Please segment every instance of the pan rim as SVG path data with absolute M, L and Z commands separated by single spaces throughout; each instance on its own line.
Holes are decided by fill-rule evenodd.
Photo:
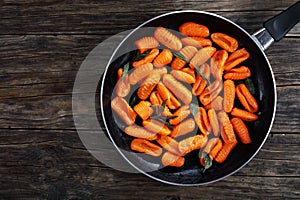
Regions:
M 268 137 L 274 122 L 276 111 L 277 99 L 277 95 L 275 79 L 273 71 L 269 61 L 265 53 L 261 48 L 253 36 L 251 35 L 245 30 L 240 26 L 234 22 L 224 17 L 217 14 L 205 11 L 193 10 L 181 10 L 179 11 L 173 11 L 162 14 L 154 17 L 146 21 L 132 30 L 128 35 L 124 37 L 111 56 L 106 66 L 101 84 L 100 93 L 100 106 L 103 123 L 110 139 L 114 146 L 124 159 L 134 168 L 141 173 L 149 177 L 150 178 L 163 183 L 176 186 L 196 186 L 205 185 L 217 182 L 226 178 L 234 174 L 240 170 L 252 160 L 257 154 L 265 143 Z M 159 18 L 169 15 L 176 14 L 180 13 L 198 13 L 216 17 L 226 21 L 234 26 L 238 28 L 248 36 L 258 48 L 264 57 L 264 58 L 268 65 L 273 83 L 274 97 L 274 104 L 272 118 L 267 132 L 265 137 L 260 145 L 255 152 L 246 162 L 236 169 L 230 173 L 222 177 L 209 181 L 198 183 L 177 183 L 163 180 L 152 175 L 144 171 L 132 163 L 123 153 L 118 147 L 109 131 L 104 115 L 103 98 L 104 83 L 109 66 L 111 63 L 113 58 L 118 50 L 122 45 L 132 34 L 145 25 L 150 22 Z

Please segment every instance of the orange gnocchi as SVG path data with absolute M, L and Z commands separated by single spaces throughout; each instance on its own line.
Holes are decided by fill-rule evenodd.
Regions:
M 117 75 L 119 80 L 116 85 L 115 96 L 111 103 L 112 110 L 125 125 L 124 133 L 132 138 L 131 150 L 160 158 L 162 166 L 177 167 L 183 167 L 186 161 L 186 155 L 194 151 L 199 151 L 199 166 L 203 166 L 205 172 L 210 166 L 211 162 L 218 163 L 224 163 L 238 144 L 245 145 L 251 143 L 251 131 L 247 127 L 248 121 L 254 121 L 258 119 L 259 104 L 245 82 L 251 78 L 251 70 L 242 63 L 251 56 L 246 48 L 239 46 L 239 42 L 233 37 L 224 33 L 216 32 L 211 33 L 209 29 L 204 25 L 193 22 L 185 22 L 179 28 L 179 35 L 163 27 L 157 27 L 152 35 L 145 36 L 135 41 L 137 53 L 141 58 L 131 60 L 126 64 L 128 69 L 120 67 Z

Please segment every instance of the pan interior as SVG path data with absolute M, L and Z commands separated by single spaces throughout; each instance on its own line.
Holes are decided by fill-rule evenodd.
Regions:
M 123 65 L 133 56 L 132 52 L 121 56 L 109 65 L 103 81 L 102 90 L 102 94 L 103 116 L 108 129 L 108 133 L 111 137 L 117 147 L 127 152 L 122 154 L 125 158 L 138 169 L 154 179 L 172 184 L 187 185 L 200 185 L 206 183 L 213 182 L 229 175 L 238 170 L 250 160 L 257 152 L 266 139 L 273 118 L 275 99 L 274 83 L 272 73 L 268 62 L 265 56 L 247 33 L 239 27 L 229 21 L 215 15 L 211 15 L 207 13 L 199 12 L 176 12 L 171 14 L 166 15 L 153 19 L 142 26 L 145 27 L 156 27 L 161 26 L 178 31 L 178 27 L 184 22 L 191 21 L 207 26 L 211 33 L 216 32 L 220 32 L 225 33 L 234 37 L 239 41 L 239 48 L 245 47 L 250 52 L 250 58 L 245 61 L 244 65 L 248 66 L 251 70 L 252 78 L 255 88 L 255 97 L 258 101 L 259 105 L 259 119 L 253 123 L 249 123 L 249 130 L 252 139 L 252 143 L 248 145 L 238 144 L 228 158 L 223 164 L 218 164 L 214 163 L 213 167 L 203 173 L 202 168 L 197 160 L 187 158 L 184 166 L 180 168 L 166 167 L 153 171 L 149 169 L 153 163 L 149 162 L 148 157 L 130 153 L 130 142 L 132 138 L 119 129 L 113 116 L 110 104 L 115 84 L 117 82 L 116 77 L 118 67 Z M 118 51 L 123 48 L 128 48 L 132 43 L 135 33 L 135 31 L 120 47 Z

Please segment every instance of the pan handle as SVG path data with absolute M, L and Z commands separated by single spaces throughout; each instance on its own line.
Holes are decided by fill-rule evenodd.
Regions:
M 298 2 L 291 6 L 287 9 L 279 14 L 264 22 L 264 28 L 263 28 L 255 33 L 253 35 L 254 40 L 258 43 L 262 50 L 266 50 L 274 41 L 278 41 L 282 39 L 300 20 L 300 1 L 298 1 Z

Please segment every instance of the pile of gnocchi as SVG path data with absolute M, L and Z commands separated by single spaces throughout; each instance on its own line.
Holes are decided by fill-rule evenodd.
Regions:
M 193 151 L 199 151 L 199 163 L 205 170 L 211 167 L 213 162 L 224 163 L 238 143 L 247 144 L 251 143 L 251 134 L 248 129 L 248 122 L 258 120 L 258 103 L 254 96 L 255 91 L 251 78 L 251 69 L 243 64 L 251 55 L 245 48 L 240 48 L 238 40 L 227 34 L 218 32 L 210 33 L 209 29 L 204 25 L 193 22 L 184 22 L 178 29 L 179 34 L 175 34 L 171 31 L 163 27 L 155 28 L 153 35 L 144 36 L 135 41 L 138 56 L 118 68 L 117 74 L 118 78 L 111 103 L 111 107 L 117 117 L 125 124 L 124 133 L 132 137 L 130 148 L 134 151 L 156 157 L 161 157 L 162 166 L 181 167 L 185 164 L 185 156 Z M 128 96 L 133 87 L 137 88 L 135 102 L 130 104 Z

